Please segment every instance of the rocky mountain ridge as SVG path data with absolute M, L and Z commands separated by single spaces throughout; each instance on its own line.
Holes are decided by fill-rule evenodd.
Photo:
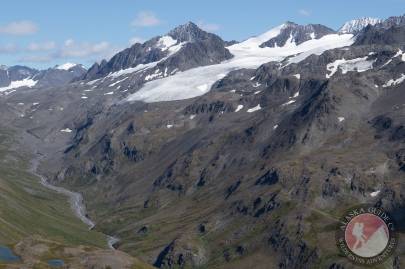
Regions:
M 405 87 L 405 32 L 399 16 L 374 25 L 365 26 L 355 34 L 340 34 L 320 25 L 301 26 L 291 23 L 281 25 L 261 35 L 230 46 L 218 37 L 200 30 L 190 23 L 179 27 L 168 34 L 134 46 L 117 54 L 111 60 L 89 70 L 84 80 L 65 85 L 57 91 L 51 87 L 36 91 L 17 92 L 0 98 L 1 118 L 18 130 L 25 145 L 32 145 L 47 158 L 40 168 L 54 183 L 83 193 L 91 217 L 96 223 L 94 229 L 121 238 L 114 247 L 139 257 L 160 268 L 358 268 L 339 254 L 334 241 L 336 223 L 345 210 L 354 204 L 369 203 L 383 207 L 401 223 L 405 209 L 403 198 L 405 123 Z M 385 266 L 398 269 L 404 256 L 402 245 Z M 405 237 L 401 224 L 398 230 L 399 241 Z M 179 97 L 178 92 L 194 94 Z
M 71 64 L 67 65 L 57 66 L 43 70 L 39 70 L 20 65 L 10 67 L 4 66 L 0 69 L 0 92 L 4 92 L 6 94 L 14 92 L 16 89 L 25 87 L 30 88 L 34 87 L 38 88 L 62 86 L 68 84 L 77 78 L 82 76 L 87 70 L 81 65 L 74 65 Z

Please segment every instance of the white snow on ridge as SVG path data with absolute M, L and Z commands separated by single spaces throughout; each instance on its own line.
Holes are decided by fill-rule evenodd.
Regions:
M 154 102 L 180 100 L 192 98 L 203 95 L 209 91 L 211 87 L 218 79 L 218 74 L 227 74 L 232 71 L 244 68 L 256 68 L 265 63 L 272 61 L 281 61 L 289 56 L 297 55 L 289 59 L 289 63 L 296 63 L 303 60 L 311 54 L 320 54 L 327 50 L 351 45 L 354 41 L 351 34 L 340 35 L 336 34 L 326 35 L 319 39 L 313 39 L 298 45 L 294 43 L 288 43 L 283 47 L 268 48 L 270 47 L 261 48 L 259 47 L 262 43 L 278 35 L 284 25 L 281 25 L 271 30 L 260 36 L 251 38 L 243 42 L 227 47 L 234 57 L 231 59 L 218 64 L 194 68 L 183 72 L 178 72 L 172 76 L 159 79 L 145 83 L 143 87 L 135 93 L 127 97 L 126 101 L 142 101 L 150 103 Z M 208 85 L 203 89 L 199 86 Z
M 373 68 L 373 63 L 376 61 L 371 61 L 367 60 L 367 56 L 366 56 L 362 58 L 357 58 L 349 60 L 344 59 L 344 58 L 336 60 L 334 62 L 327 64 L 327 69 L 330 73 L 331 74 L 326 74 L 326 78 L 331 78 L 338 70 L 340 68 L 342 72 L 342 74 L 346 74 L 347 72 L 352 71 L 363 72 Z
M 338 32 L 343 34 L 357 32 L 369 25 L 374 25 L 381 22 L 382 20 L 378 18 L 364 17 L 366 18 L 355 19 L 347 22 L 340 28 Z
M 253 37 L 250 38 L 240 43 L 230 46 L 237 48 L 241 50 L 246 50 L 255 49 L 259 48 L 260 45 L 269 40 L 275 37 L 277 37 L 286 26 L 286 24 L 282 24 L 260 35 Z
M 118 84 L 124 81 L 130 77 L 126 77 L 113 83 L 108 86 L 109 87 L 113 87 Z
M 404 80 L 405 82 L 405 74 L 401 74 L 401 75 L 402 76 L 397 79 L 391 79 L 386 83 L 381 87 L 389 87 L 397 85 L 403 82 Z
M 184 42 L 176 45 L 171 46 L 164 50 L 169 50 L 169 54 L 165 57 L 158 61 L 145 64 L 138 64 L 137 66 L 125 69 L 120 70 L 109 74 L 107 77 L 111 77 L 115 78 L 119 77 L 123 75 L 129 74 L 150 69 L 154 67 L 159 63 L 164 61 L 174 54 L 180 50 L 185 43 Z
M 174 39 L 170 36 L 162 36 L 158 41 L 158 48 L 159 48 L 163 51 L 167 50 L 171 47 L 175 45 L 177 42 L 178 41 Z
M 16 81 L 12 81 L 9 86 L 4 87 L 0 87 L 0 92 L 6 91 L 12 89 L 14 89 L 22 87 L 30 87 L 28 88 L 34 87 L 37 83 L 39 81 L 36 81 L 30 78 L 27 78 L 22 80 Z
M 157 69 L 154 74 L 150 74 L 148 75 L 143 79 L 146 81 L 153 80 L 153 79 L 161 77 L 163 75 L 160 71 L 159 73 L 159 69 Z
M 135 67 L 124 69 L 108 74 L 107 77 L 117 78 L 121 76 L 133 73 L 140 71 L 146 70 L 155 67 L 159 62 L 158 60 L 157 62 L 153 62 L 146 64 L 140 64 Z
M 71 63 L 67 62 L 69 63 L 67 63 L 60 65 L 57 66 L 56 69 L 61 70 L 66 70 L 66 71 L 76 66 L 77 66 L 77 64 Z

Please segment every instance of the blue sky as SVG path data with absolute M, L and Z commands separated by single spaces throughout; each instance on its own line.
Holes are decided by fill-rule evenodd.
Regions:
M 11 65 L 20 64 L 41 68 L 45 68 L 66 62 L 82 63 L 89 67 L 93 62 L 110 56 L 117 51 L 130 46 L 131 41 L 145 40 L 157 35 L 161 35 L 178 25 L 192 20 L 203 28 L 219 35 L 226 40 L 241 40 L 266 31 L 288 20 L 301 24 L 318 23 L 337 29 L 347 20 L 367 16 L 384 18 L 405 13 L 405 0 L 350 0 L 331 1 L 323 0 L 285 0 L 281 1 L 265 0 L 234 1 L 208 0 L 201 1 L 193 0 L 93 0 L 44 0 L 38 1 L 24 0 L 2 2 L 2 14 L 0 18 L 0 64 Z

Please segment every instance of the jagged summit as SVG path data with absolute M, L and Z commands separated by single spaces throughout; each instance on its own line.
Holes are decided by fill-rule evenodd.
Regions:
M 385 20 L 379 24 L 377 25 L 384 28 L 389 28 L 393 26 L 404 26 L 405 24 L 405 13 L 404 15 L 396 16 L 392 16 Z
M 365 17 L 357 19 L 351 20 L 347 22 L 340 28 L 338 32 L 342 34 L 356 34 L 369 25 L 375 25 L 382 22 L 382 20 L 378 18 L 366 17 Z
M 297 45 L 309 40 L 314 39 L 318 39 L 326 35 L 335 33 L 336 32 L 332 29 L 320 24 L 316 24 L 300 25 L 290 21 L 283 23 L 280 28 L 280 32 L 277 36 L 273 37 L 259 46 L 264 47 L 273 47 L 278 46 L 280 47 L 285 45 L 288 41 L 296 44 Z
M 169 32 L 168 35 L 177 40 L 181 42 L 194 42 L 192 41 L 207 39 L 211 34 L 206 32 L 200 28 L 194 23 L 192 22 L 188 22 L 188 23 L 178 26 Z

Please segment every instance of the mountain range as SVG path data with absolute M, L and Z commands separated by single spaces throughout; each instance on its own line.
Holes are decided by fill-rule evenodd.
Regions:
M 13 148 L 17 154 L 40 162 L 37 173 L 46 177 L 51 184 L 81 193 L 87 209 L 86 216 L 96 224 L 91 230 L 115 238 L 111 247 L 140 259 L 157 268 L 326 268 L 330 269 L 359 268 L 340 254 L 335 243 L 335 229 L 339 219 L 347 209 L 357 204 L 370 203 L 384 208 L 397 220 L 399 241 L 404 240 L 405 148 L 405 15 L 384 19 L 364 18 L 347 22 L 337 31 L 319 24 L 299 25 L 289 21 L 264 33 L 240 42 L 226 41 L 214 34 L 206 32 L 191 22 L 177 27 L 166 34 L 132 46 L 119 52 L 110 59 L 96 63 L 87 70 L 82 65 L 66 64 L 45 70 L 39 70 L 18 66 L 0 67 L 0 127 L 13 134 Z M 382 265 L 386 268 L 403 269 L 404 246 L 400 243 L 396 253 Z M 12 244 L 25 241 L 23 235 Z

